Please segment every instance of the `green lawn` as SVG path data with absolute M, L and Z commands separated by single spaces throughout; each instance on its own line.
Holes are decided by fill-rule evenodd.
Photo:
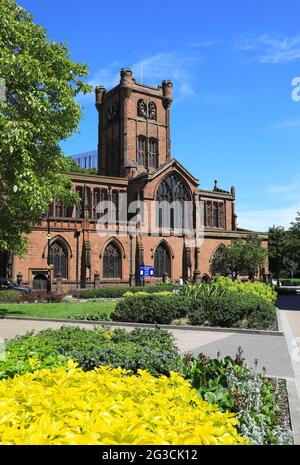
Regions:
M 111 301 L 99 302 L 65 303 L 44 303 L 12 304 L 0 303 L 0 317 L 3 315 L 36 317 L 53 318 L 63 318 L 74 317 L 78 315 L 86 316 L 89 315 L 103 315 L 106 320 L 114 310 L 116 305 L 116 301 Z

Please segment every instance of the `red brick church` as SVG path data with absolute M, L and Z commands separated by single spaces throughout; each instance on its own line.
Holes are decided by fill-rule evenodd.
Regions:
M 9 256 L 1 273 L 8 273 L 11 277 L 35 288 L 45 288 L 47 281 L 47 264 L 51 264 L 51 279 L 54 285 L 59 281 L 67 288 L 139 283 L 139 266 L 144 265 L 154 266 L 154 277 L 146 281 L 156 282 L 165 279 L 176 280 L 202 280 L 211 278 L 211 263 L 221 244 L 228 245 L 233 239 L 246 237 L 249 232 L 237 228 L 237 216 L 235 210 L 235 187 L 227 191 L 219 188 L 216 181 L 213 190 L 204 190 L 199 187 L 199 181 L 179 162 L 171 156 L 170 125 L 170 110 L 172 102 L 172 81 L 163 81 L 161 85 L 154 87 L 139 83 L 133 78 L 131 69 L 121 69 L 119 84 L 109 91 L 101 86 L 96 87 L 96 105 L 99 123 L 98 136 L 98 175 L 70 174 L 74 189 L 79 193 L 80 201 L 76 207 L 66 207 L 58 201 L 50 207 L 48 219 L 34 227 L 29 237 L 29 251 L 25 258 Z M 267 236 L 263 235 L 264 246 L 267 246 Z M 48 243 L 48 222 L 50 227 L 49 248 Z

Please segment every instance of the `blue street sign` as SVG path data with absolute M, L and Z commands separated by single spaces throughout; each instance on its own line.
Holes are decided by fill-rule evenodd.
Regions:
M 154 268 L 153 266 L 143 265 L 144 266 L 139 266 L 139 273 L 140 277 L 153 277 L 154 275 Z

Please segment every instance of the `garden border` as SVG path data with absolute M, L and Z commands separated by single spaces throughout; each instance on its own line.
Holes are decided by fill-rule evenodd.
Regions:
M 53 318 L 14 316 L 1 315 L 0 319 L 39 321 L 60 322 L 66 324 L 70 323 L 74 324 L 86 324 L 104 326 L 122 326 L 136 328 L 134 327 L 149 328 L 157 328 L 177 330 L 181 330 L 200 331 L 233 333 L 242 334 L 252 334 L 274 336 L 284 336 L 283 331 L 260 330 L 256 329 L 252 329 L 221 327 L 182 325 L 177 325 L 153 324 L 130 322 L 126 322 L 106 320 L 93 320 L 75 319 L 71 318 L 67 319 Z

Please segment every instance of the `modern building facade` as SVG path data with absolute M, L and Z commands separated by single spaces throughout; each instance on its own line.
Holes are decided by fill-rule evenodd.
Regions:
M 199 185 L 199 180 L 171 155 L 170 122 L 170 112 L 172 101 L 172 81 L 164 81 L 157 88 L 139 83 L 133 78 L 131 69 L 121 69 L 119 84 L 110 91 L 99 85 L 95 91 L 99 125 L 98 134 L 98 175 L 70 174 L 74 190 L 78 193 L 80 200 L 76 206 L 65 206 L 58 200 L 49 208 L 49 219 L 34 227 L 29 236 L 29 252 L 25 258 L 10 257 L 6 270 L 12 277 L 36 288 L 43 288 L 46 284 L 48 263 L 52 264 L 51 277 L 53 283 L 62 282 L 65 288 L 134 284 L 140 281 L 139 270 L 142 265 L 154 266 L 154 277 L 144 281 L 154 283 L 168 278 L 174 281 L 181 279 L 198 280 L 211 278 L 211 262 L 221 244 L 228 245 L 234 239 L 247 237 L 249 232 L 238 228 L 235 207 L 235 187 L 228 190 L 220 189 L 216 180 L 212 190 L 203 190 Z M 263 244 L 267 248 L 267 236 L 262 234 Z M 47 237 L 48 225 L 50 229 L 49 248 Z M 267 273 L 267 266 L 259 273 Z
M 82 153 L 76 155 L 72 155 L 71 158 L 77 163 L 80 168 L 87 169 L 94 168 L 98 169 L 98 154 L 97 150 L 93 150 L 95 151 L 91 151 Z

